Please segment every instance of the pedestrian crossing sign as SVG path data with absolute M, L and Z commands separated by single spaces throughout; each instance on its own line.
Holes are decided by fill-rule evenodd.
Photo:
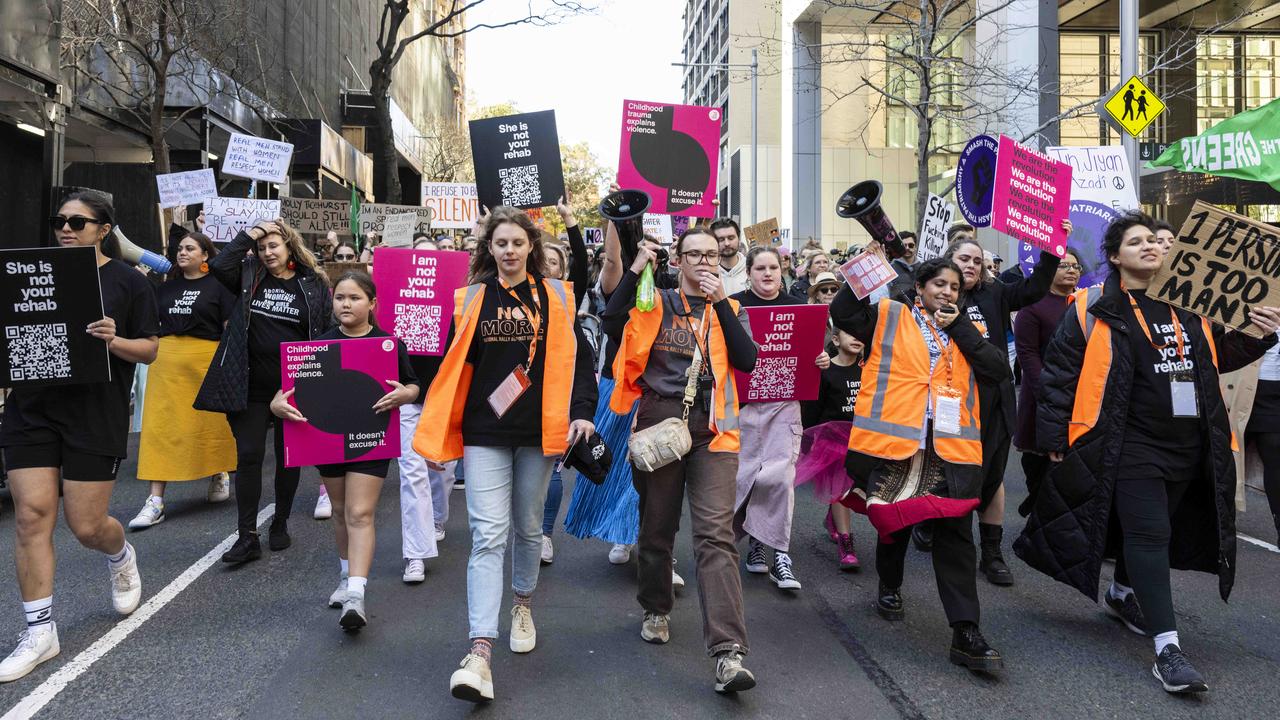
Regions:
M 1137 137 L 1167 108 L 1162 100 L 1137 76 L 1133 76 L 1126 82 L 1120 85 L 1104 105 L 1114 123 L 1132 136 Z

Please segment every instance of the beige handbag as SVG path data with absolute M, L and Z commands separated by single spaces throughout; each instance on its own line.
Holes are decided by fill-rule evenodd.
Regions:
M 650 427 L 632 433 L 628 443 L 630 458 L 636 469 L 651 472 L 678 460 L 690 452 L 692 445 L 692 440 L 688 425 L 688 417 L 697 393 L 702 361 L 701 346 L 695 343 L 695 352 L 687 374 L 688 378 L 682 402 L 684 407 L 682 418 L 667 418 Z

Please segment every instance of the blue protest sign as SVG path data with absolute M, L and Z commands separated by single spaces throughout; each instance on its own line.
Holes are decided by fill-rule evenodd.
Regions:
M 994 138 L 986 135 L 978 135 L 970 140 L 961 153 L 956 172 L 956 194 L 957 204 L 961 213 L 969 223 L 975 227 L 986 227 L 991 224 L 992 206 L 998 143 Z

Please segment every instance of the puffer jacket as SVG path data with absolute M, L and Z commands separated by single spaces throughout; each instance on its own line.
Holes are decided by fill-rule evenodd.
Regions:
M 193 406 L 197 410 L 227 413 L 243 411 L 248 403 L 249 369 L 248 338 L 252 295 L 266 273 L 256 254 L 250 251 L 256 247 L 256 242 L 245 232 L 241 232 L 209 262 L 210 272 L 238 298 L 237 311 L 231 316 Z M 297 272 L 306 301 L 309 337 L 313 339 L 327 331 L 332 325 L 332 307 L 330 290 L 324 277 L 309 268 L 300 265 Z
M 1044 452 L 1064 452 L 1063 462 L 1056 464 L 1032 501 L 1032 510 L 1024 530 L 1014 544 L 1014 552 L 1026 563 L 1055 579 L 1073 587 L 1097 602 L 1101 562 L 1120 548 L 1106 545 L 1120 535 L 1109 532 L 1117 470 L 1120 464 L 1134 373 L 1133 342 L 1147 342 L 1140 329 L 1131 325 L 1127 297 L 1113 274 L 1088 307 L 1088 314 L 1111 329 L 1112 357 L 1097 423 L 1068 447 L 1068 432 L 1087 343 L 1074 306 L 1070 305 L 1045 353 L 1037 418 L 1037 443 Z M 1170 563 L 1174 569 L 1203 571 L 1218 574 L 1220 596 L 1226 601 L 1233 585 L 1235 569 L 1235 470 L 1230 429 L 1211 349 L 1198 316 L 1174 309 L 1189 338 L 1195 365 L 1195 380 L 1202 405 L 1201 424 L 1206 452 L 1202 469 L 1171 520 Z M 1220 371 L 1231 372 L 1259 358 L 1276 340 L 1274 334 L 1262 341 L 1213 325 L 1212 332 L 1218 348 Z

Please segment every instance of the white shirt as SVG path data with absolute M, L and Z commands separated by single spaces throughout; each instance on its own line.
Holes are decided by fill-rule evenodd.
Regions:
M 1262 358 L 1259 371 L 1259 380 L 1270 381 L 1280 381 L 1280 343 L 1269 349 Z

